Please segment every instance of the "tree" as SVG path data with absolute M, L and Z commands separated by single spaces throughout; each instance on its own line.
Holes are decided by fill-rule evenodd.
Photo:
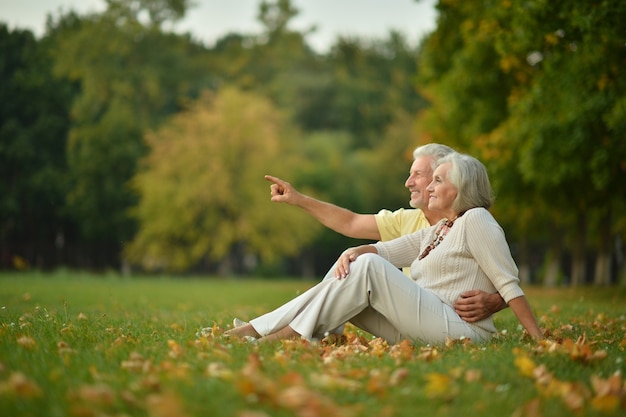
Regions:
M 434 104 L 422 117 L 422 129 L 434 140 L 453 144 L 482 158 L 489 167 L 499 195 L 497 209 L 505 222 L 519 221 L 513 230 L 527 237 L 542 238 L 542 230 L 553 230 L 548 237 L 556 254 L 566 241 L 573 252 L 572 277 L 577 284 L 584 282 L 585 258 L 588 248 L 587 243 L 596 242 L 600 254 L 595 283 L 608 282 L 609 243 L 617 230 L 612 218 L 626 191 L 623 180 L 626 145 L 623 121 L 625 84 L 619 73 L 624 61 L 624 21 L 626 6 L 617 1 L 571 3 L 564 1 L 510 1 L 495 6 L 490 2 L 471 3 L 448 0 L 439 3 L 440 17 L 437 31 L 427 39 L 422 50 L 421 80 L 425 82 L 424 93 Z M 531 217 L 534 228 L 519 227 Z
M 278 173 L 294 168 L 292 143 L 296 141 L 297 133 L 289 124 L 287 119 L 266 99 L 231 88 L 223 88 L 216 94 L 205 94 L 185 111 L 173 117 L 169 123 L 146 137 L 150 151 L 133 183 L 141 199 L 133 212 L 140 225 L 139 231 L 125 252 L 130 261 L 149 269 L 182 271 L 199 264 L 220 264 L 222 273 L 243 272 L 247 269 L 242 260 L 258 255 L 265 261 L 272 261 L 282 255 L 293 255 L 316 234 L 320 226 L 305 214 L 287 207 L 279 207 L 269 201 L 267 186 L 263 176 L 270 169 Z
M 329 60 L 334 78 L 332 99 L 324 113 L 331 126 L 337 126 L 350 132 L 357 138 L 354 145 L 360 148 L 373 148 L 379 143 L 390 125 L 395 122 L 396 115 L 401 111 L 412 115 L 424 107 L 425 102 L 414 86 L 413 78 L 417 68 L 417 51 L 410 48 L 402 34 L 391 32 L 388 38 L 383 40 L 368 42 L 353 38 L 339 38 L 331 50 Z
M 63 247 L 64 234 L 71 226 L 65 212 L 64 198 L 67 188 L 65 171 L 66 167 L 64 150 L 69 122 L 67 114 L 73 91 L 70 84 L 54 78 L 50 69 L 52 60 L 47 51 L 47 41 L 38 42 L 30 31 L 15 30 L 10 32 L 5 24 L 0 24 L 0 75 L 3 80 L 0 89 L 0 243 L 2 249 L 0 264 L 4 267 L 15 267 L 14 260 L 21 260 L 22 266 L 28 264 L 41 268 L 47 268 L 64 261 L 59 252 Z
M 525 181 L 533 184 L 552 205 L 552 209 L 558 213 L 575 212 L 575 220 L 566 227 L 573 232 L 564 236 L 574 236 L 573 277 L 576 284 L 584 283 L 586 243 L 596 242 L 598 252 L 595 282 L 602 285 L 609 282 L 610 245 L 616 232 L 613 214 L 626 193 L 626 187 L 621 179 L 626 171 L 623 161 L 626 157 L 625 129 L 623 123 L 614 123 L 614 114 L 623 114 L 626 85 L 620 73 L 626 56 L 623 46 L 626 39 L 625 31 L 626 7 L 623 2 L 615 1 L 570 3 L 562 1 L 533 1 L 529 2 L 512 2 L 495 14 L 500 34 L 496 46 L 509 71 L 520 81 L 510 99 L 511 116 L 504 133 L 520 151 L 518 170 Z M 595 230 L 593 237 L 588 240 L 587 233 Z
M 186 36 L 164 33 L 161 28 L 165 21 L 182 17 L 188 2 L 184 0 L 109 0 L 107 12 L 80 17 L 70 14 L 49 23 L 50 30 L 55 32 L 55 69 L 57 74 L 79 85 L 80 91 L 72 106 L 72 127 L 69 133 L 67 156 L 71 185 L 67 198 L 68 208 L 80 227 L 80 239 L 92 248 L 92 253 L 105 253 L 104 265 L 119 262 L 120 243 L 129 240 L 135 232 L 135 224 L 126 211 L 137 201 L 127 183 L 135 173 L 137 161 L 144 155 L 145 149 L 142 138 L 145 129 L 158 125 L 164 117 L 179 110 L 181 98 L 196 96 L 208 78 L 201 65 L 202 49 Z

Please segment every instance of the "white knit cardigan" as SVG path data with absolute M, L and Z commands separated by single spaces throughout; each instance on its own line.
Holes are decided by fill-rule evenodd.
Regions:
M 420 286 L 433 292 L 446 304 L 451 305 L 466 290 L 481 290 L 491 293 L 499 292 L 506 302 L 525 294 L 519 286 L 518 269 L 510 252 L 503 230 L 487 209 L 475 208 L 467 211 L 457 219 L 441 243 L 421 260 L 417 259 L 420 253 L 433 241 L 435 233 L 441 222 L 429 228 L 386 242 L 379 242 L 375 244 L 378 254 L 399 268 L 410 266 L 412 279 Z M 475 324 L 479 328 L 491 332 L 496 330 L 491 317 Z

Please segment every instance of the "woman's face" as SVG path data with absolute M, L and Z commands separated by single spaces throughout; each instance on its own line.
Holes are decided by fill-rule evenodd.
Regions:
M 427 189 L 430 194 L 428 205 L 428 210 L 435 210 L 441 212 L 449 219 L 453 219 L 459 213 L 454 213 L 452 210 L 452 205 L 457 196 L 458 192 L 449 180 L 448 174 L 451 168 L 451 163 L 445 163 L 438 166 L 433 173 L 433 181 L 428 185 Z

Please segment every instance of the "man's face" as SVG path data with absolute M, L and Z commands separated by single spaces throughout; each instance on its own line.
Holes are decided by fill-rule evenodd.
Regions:
M 425 157 L 419 157 L 413 161 L 410 169 L 410 173 L 405 183 L 405 185 L 411 192 L 410 206 L 414 208 L 427 209 L 429 198 L 429 193 L 425 190 L 431 182 L 433 173 L 432 169 L 433 157 L 423 156 Z

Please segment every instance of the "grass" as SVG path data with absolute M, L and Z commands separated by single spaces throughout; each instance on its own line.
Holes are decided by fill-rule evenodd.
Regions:
M 0 414 L 4 416 L 235 416 L 239 417 L 288 416 L 356 416 L 411 417 L 422 414 L 437 416 L 518 416 L 623 415 L 626 408 L 626 389 L 623 376 L 626 341 L 626 292 L 623 288 L 525 289 L 543 327 L 551 331 L 549 340 L 537 345 L 524 337 L 510 309 L 497 314 L 496 323 L 501 332 L 491 343 L 479 345 L 458 341 L 439 346 L 403 344 L 391 347 L 349 327 L 347 345 L 316 345 L 299 341 L 273 345 L 256 346 L 232 340 L 195 336 L 199 328 L 214 325 L 226 327 L 233 317 L 250 318 L 280 304 L 312 286 L 315 282 L 287 280 L 230 280 L 170 277 L 162 278 L 128 278 L 61 272 L 49 275 L 32 273 L 0 274 Z

